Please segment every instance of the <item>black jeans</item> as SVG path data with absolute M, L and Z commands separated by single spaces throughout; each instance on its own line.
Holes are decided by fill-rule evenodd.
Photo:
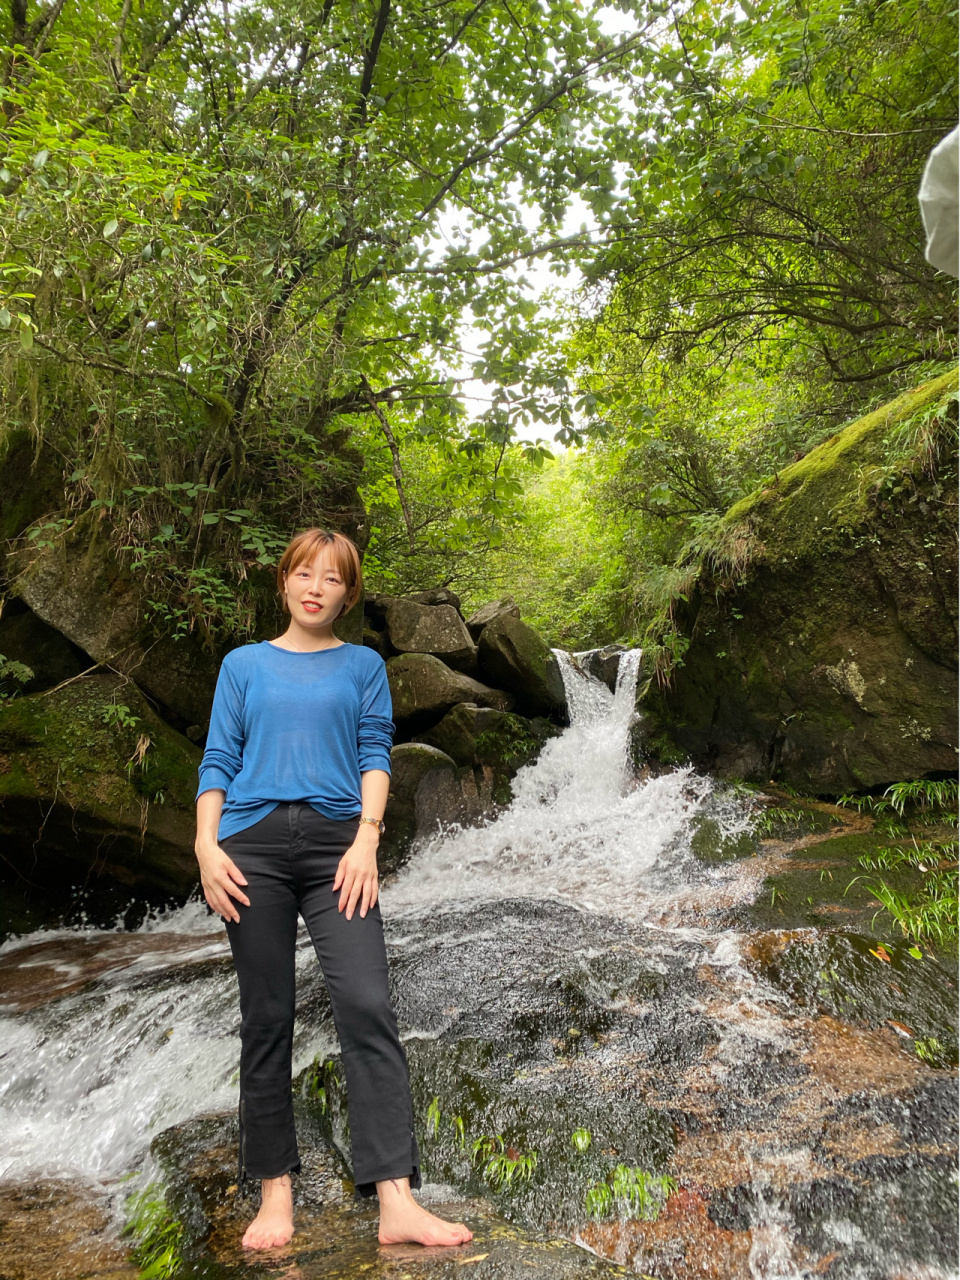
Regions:
M 419 1158 L 414 1132 L 407 1064 L 389 995 L 387 961 L 379 903 L 362 919 L 357 908 L 349 922 L 338 910 L 339 893 L 331 892 L 337 865 L 357 834 L 357 819 L 329 820 L 305 802 L 282 802 L 265 818 L 219 843 L 248 881 L 249 908 L 238 903 L 239 923 L 226 922 L 238 978 L 241 1004 L 240 1139 L 240 1177 L 271 1178 L 300 1169 L 292 1103 L 291 1064 L 295 1003 L 295 948 L 299 914 L 303 916 L 316 950 L 330 996 L 346 1077 L 355 1184 L 359 1195 L 374 1195 L 376 1181 L 409 1176 L 413 1188 L 420 1187 Z

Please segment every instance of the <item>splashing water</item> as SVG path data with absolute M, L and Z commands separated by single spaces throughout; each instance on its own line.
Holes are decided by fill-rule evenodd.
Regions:
M 74 1176 L 94 1181 L 114 1179 L 137 1165 L 155 1134 L 204 1112 L 233 1109 L 237 1103 L 239 1001 L 222 925 L 199 902 L 149 920 L 134 934 L 83 929 L 43 931 L 6 942 L 0 955 L 7 977 L 15 964 L 18 976 L 62 987 L 66 994 L 18 1015 L 15 996 L 25 994 L 22 982 L 0 1016 L 3 1070 L 0 1079 L 0 1179 L 12 1181 L 40 1176 Z M 320 1049 L 332 1046 L 327 1037 L 300 1023 L 294 1047 L 294 1071 L 306 1067 Z M 317 965 L 306 939 L 298 951 L 298 967 L 308 982 Z
M 424 842 L 383 898 L 388 913 L 402 915 L 432 904 L 525 897 L 556 900 L 627 919 L 643 917 L 647 872 L 674 847 L 689 821 L 711 792 L 710 781 L 687 768 L 640 784 L 633 780 L 630 765 L 630 733 L 641 650 L 632 650 L 621 657 L 615 694 L 581 672 L 566 652 L 555 650 L 564 680 L 572 725 L 560 736 L 547 742 L 536 761 L 517 772 L 512 803 L 493 820 L 480 828 L 449 828 Z

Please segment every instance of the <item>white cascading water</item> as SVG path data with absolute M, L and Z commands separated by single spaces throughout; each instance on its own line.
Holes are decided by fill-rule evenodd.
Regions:
M 153 1137 L 164 1129 L 206 1112 L 236 1107 L 239 1009 L 234 972 L 226 961 L 229 951 L 220 922 L 196 901 L 144 924 L 135 934 L 124 935 L 129 945 L 88 989 L 64 996 L 25 1015 L 0 1014 L 0 1041 L 3 1047 L 0 1080 L 0 1179 L 18 1181 L 39 1176 L 73 1176 L 94 1182 L 111 1180 L 136 1167 Z M 68 983 L 71 967 L 83 968 L 85 944 L 94 960 L 99 941 L 118 936 L 93 929 L 41 931 L 8 941 L 0 950 L 0 960 L 13 961 L 18 951 L 60 939 L 71 943 L 71 964 L 56 964 Z M 295 1071 L 304 1068 L 328 1043 L 301 1024 L 295 1044 Z M 313 955 L 302 948 L 297 966 L 309 967 Z
M 396 914 L 467 900 L 495 900 L 526 897 L 558 900 L 619 918 L 643 918 L 647 873 L 676 841 L 712 789 L 709 780 L 686 768 L 637 784 L 629 760 L 629 738 L 641 650 L 632 650 L 621 657 L 615 695 L 603 684 L 582 673 L 567 653 L 557 650 L 572 722 L 562 735 L 547 742 L 535 763 L 520 769 L 513 783 L 513 802 L 484 827 L 449 828 L 424 842 L 393 884 L 383 891 L 384 910 Z

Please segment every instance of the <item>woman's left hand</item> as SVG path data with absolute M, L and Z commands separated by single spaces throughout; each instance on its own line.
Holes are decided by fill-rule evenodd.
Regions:
M 361 919 L 376 904 L 378 896 L 378 874 L 376 856 L 378 840 L 376 829 L 364 824 L 353 843 L 343 856 L 338 866 L 333 885 L 333 892 L 340 891 L 338 907 L 339 912 L 346 911 L 346 919 L 350 921 L 359 901 Z

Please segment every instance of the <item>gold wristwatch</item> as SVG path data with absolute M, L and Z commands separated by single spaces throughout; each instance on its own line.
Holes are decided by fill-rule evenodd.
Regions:
M 383 834 L 385 830 L 385 825 L 382 820 L 371 817 L 360 816 L 359 823 L 361 825 L 365 823 L 371 824 L 377 827 L 379 834 Z

